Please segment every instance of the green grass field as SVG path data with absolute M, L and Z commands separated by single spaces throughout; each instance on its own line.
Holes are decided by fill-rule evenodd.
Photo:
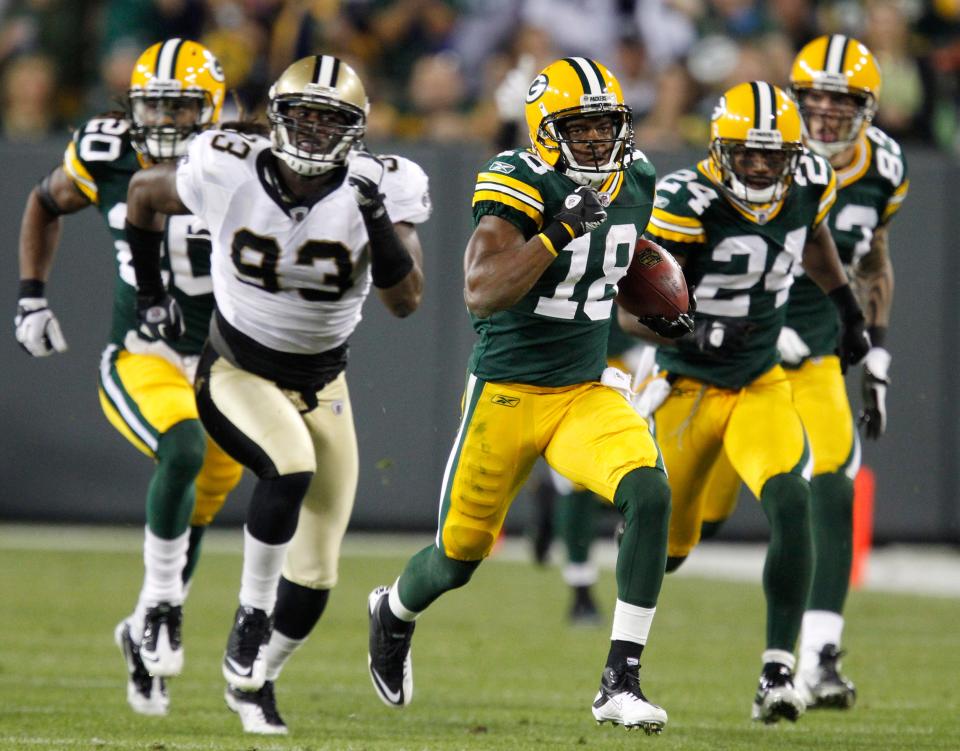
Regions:
M 0 748 L 23 750 L 268 751 L 491 749 L 620 749 L 637 747 L 697 751 L 795 749 L 818 751 L 960 749 L 960 600 L 854 592 L 848 612 L 846 671 L 857 681 L 861 699 L 853 712 L 810 712 L 795 725 L 759 726 L 748 719 L 759 666 L 765 608 L 759 585 L 667 577 L 642 672 L 646 692 L 669 711 L 670 723 L 659 738 L 594 724 L 589 710 L 606 652 L 608 628 L 574 629 L 564 623 L 568 595 L 556 570 L 493 560 L 482 566 L 469 587 L 446 595 L 422 618 L 413 644 L 416 688 L 414 703 L 402 711 L 388 709 L 375 696 L 366 671 L 366 595 L 374 585 L 391 581 L 407 557 L 344 557 L 340 585 L 311 641 L 292 659 L 278 684 L 278 703 L 292 734 L 282 739 L 246 736 L 223 702 L 219 663 L 236 600 L 240 556 L 210 549 L 202 562 L 186 611 L 184 634 L 187 660 L 184 674 L 171 683 L 171 713 L 163 719 L 132 715 L 125 702 L 123 665 L 111 638 L 113 627 L 133 603 L 141 577 L 141 558 L 137 552 L 59 552 L 0 549 Z M 599 590 L 609 610 L 615 594 L 612 574 L 605 573 Z

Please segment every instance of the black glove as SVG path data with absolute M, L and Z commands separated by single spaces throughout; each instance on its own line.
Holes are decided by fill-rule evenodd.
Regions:
M 746 320 L 730 319 L 708 319 L 698 318 L 694 324 L 693 339 L 699 350 L 712 357 L 722 358 L 733 352 L 743 349 L 752 333 L 757 328 L 756 324 Z
M 889 352 L 881 347 L 871 347 L 865 359 L 861 382 L 863 407 L 860 412 L 858 422 L 864 429 L 865 436 L 869 439 L 878 440 L 885 432 L 887 420 L 886 395 L 889 384 L 889 369 L 891 358 Z
M 545 243 L 556 253 L 574 239 L 594 230 L 601 226 L 608 216 L 597 191 L 582 185 L 565 197 L 562 209 L 553 217 L 553 221 L 542 231 L 541 236 L 546 238 Z
M 160 298 L 137 295 L 137 315 L 140 322 L 138 333 L 140 337 L 149 341 L 160 339 L 172 342 L 178 340 L 185 332 L 186 328 L 183 314 L 176 300 L 168 293 L 164 293 Z
M 828 296 L 837 308 L 840 318 L 841 327 L 838 346 L 838 354 L 843 372 L 851 365 L 860 363 L 865 357 L 870 349 L 870 341 L 866 332 L 865 319 L 849 284 L 845 284 L 830 292 Z
M 637 319 L 640 323 L 648 328 L 658 335 L 666 338 L 675 339 L 691 333 L 694 329 L 694 318 L 688 313 L 683 313 L 674 319 L 670 319 L 663 316 L 642 316 Z

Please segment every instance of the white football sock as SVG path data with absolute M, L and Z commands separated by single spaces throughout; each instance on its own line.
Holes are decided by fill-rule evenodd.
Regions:
M 645 645 L 650 631 L 656 608 L 645 608 L 629 604 L 617 599 L 614 613 L 611 640 L 619 640 L 632 642 Z
M 796 662 L 794 655 L 786 650 L 774 649 L 767 649 L 762 654 L 762 664 L 765 665 L 772 662 L 784 665 L 793 672 Z
M 144 579 L 135 610 L 129 619 L 131 635 L 135 642 L 139 642 L 142 636 L 145 613 L 147 609 L 161 602 L 167 602 L 173 605 L 183 605 L 183 594 L 182 573 L 187 561 L 187 552 L 189 544 L 189 530 L 174 539 L 165 539 L 157 536 L 146 526 L 143 551 L 144 569 Z
M 305 642 L 306 638 L 297 640 L 289 638 L 274 629 L 265 650 L 266 680 L 271 681 L 276 681 L 290 656 Z
M 278 583 L 281 573 L 287 543 L 272 545 L 260 541 L 253 537 L 244 525 L 244 546 L 243 563 L 239 601 L 241 605 L 261 609 L 269 613 L 273 611 L 276 600 Z
M 805 612 L 803 616 L 799 654 L 799 672 L 812 671 L 819 665 L 819 653 L 826 644 L 834 644 L 839 649 L 841 642 L 844 620 L 841 614 L 823 610 L 810 610 Z
M 568 563 L 563 567 L 562 574 L 564 582 L 571 587 L 588 587 L 594 585 L 598 579 L 598 570 L 596 565 L 590 561 L 583 563 Z
M 400 621 L 411 622 L 415 621 L 419 614 L 406 608 L 400 600 L 398 592 L 398 579 L 390 588 L 388 596 L 388 605 L 391 611 Z

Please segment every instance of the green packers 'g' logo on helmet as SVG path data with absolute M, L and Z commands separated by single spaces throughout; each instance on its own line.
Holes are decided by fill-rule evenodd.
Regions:
M 531 143 L 542 160 L 581 185 L 599 186 L 611 173 L 624 170 L 634 149 L 634 135 L 631 110 L 624 103 L 621 87 L 613 74 L 597 61 L 580 57 L 572 57 L 555 61 L 546 67 L 532 82 L 527 93 L 525 111 Z
M 351 148 L 364 138 L 369 106 L 362 81 L 351 67 L 336 57 L 325 55 L 314 55 L 296 61 L 284 71 L 269 91 L 268 117 L 272 126 L 272 152 L 297 173 L 306 176 L 315 176 L 344 164 Z

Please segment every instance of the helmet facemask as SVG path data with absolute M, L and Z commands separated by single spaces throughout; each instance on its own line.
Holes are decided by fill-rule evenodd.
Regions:
M 271 98 L 268 114 L 272 127 L 272 152 L 295 172 L 306 177 L 313 177 L 345 164 L 349 151 L 364 138 L 366 127 L 366 113 L 354 105 L 330 97 L 297 95 L 291 94 Z
M 876 101 L 872 94 L 842 88 L 830 88 L 824 85 L 817 85 L 813 87 L 802 87 L 794 85 L 791 90 L 801 115 L 805 143 L 814 152 L 828 159 L 844 151 L 854 144 L 864 129 L 872 120 L 876 110 Z M 818 128 L 812 123 L 812 118 L 820 118 L 819 124 L 831 131 L 832 139 L 816 138 Z
M 211 125 L 215 108 L 210 92 L 203 89 L 183 89 L 178 81 L 156 81 L 146 88 L 139 87 L 131 89 L 128 94 L 128 116 L 131 123 L 130 136 L 134 148 L 154 161 L 165 161 L 178 158 L 186 153 L 191 139 Z
M 559 152 L 555 168 L 582 186 L 599 187 L 610 174 L 624 170 L 634 149 L 634 135 L 631 109 L 625 105 L 616 103 L 614 95 L 584 95 L 583 99 L 604 100 L 561 110 L 543 117 L 536 135 L 537 143 L 547 151 Z
M 744 203 L 762 205 L 778 201 L 786 194 L 803 149 L 799 143 L 783 142 L 779 131 L 751 131 L 748 140 L 716 138 L 710 145 L 710 156 L 721 177 L 723 189 L 734 198 Z

